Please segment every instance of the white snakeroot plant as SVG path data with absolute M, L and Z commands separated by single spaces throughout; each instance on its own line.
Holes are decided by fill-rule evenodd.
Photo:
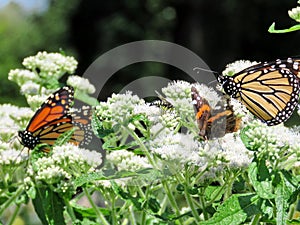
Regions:
M 75 59 L 58 53 L 41 52 L 34 56 L 26 58 L 23 63 L 25 69 L 10 70 L 9 79 L 17 83 L 32 109 L 19 107 L 8 104 L 0 105 L 0 199 L 0 214 L 8 214 L 10 205 L 16 205 L 11 221 L 18 215 L 19 206 L 31 200 L 43 224 L 124 224 L 217 224 L 228 224 L 228 217 L 232 224 L 252 224 L 274 222 L 282 225 L 292 220 L 287 212 L 298 204 L 295 197 L 299 194 L 300 156 L 299 127 L 288 128 L 282 125 L 269 127 L 259 121 L 242 105 L 234 99 L 230 100 L 234 115 L 243 121 L 236 132 L 227 133 L 223 136 L 216 138 L 204 138 L 199 136 L 199 129 L 191 97 L 191 87 L 196 87 L 200 96 L 206 99 L 212 111 L 217 109 L 222 111 L 227 99 L 219 93 L 203 84 L 196 83 L 192 84 L 185 81 L 173 81 L 161 90 L 161 101 L 149 103 L 129 91 L 123 94 L 114 94 L 105 101 L 97 103 L 91 119 L 94 136 L 102 141 L 84 148 L 68 143 L 74 135 L 70 130 L 55 140 L 54 146 L 37 145 L 34 149 L 26 149 L 14 138 L 18 130 L 24 130 L 35 111 L 46 98 L 60 87 L 58 79 L 65 75 L 74 73 L 77 63 Z M 87 80 L 71 74 L 67 80 L 68 85 L 75 87 L 75 97 L 83 99 L 96 90 Z M 227 67 L 224 72 L 232 75 L 254 64 L 247 61 L 240 61 Z M 46 126 L 42 132 L 49 132 Z M 224 117 L 226 124 L 228 118 Z

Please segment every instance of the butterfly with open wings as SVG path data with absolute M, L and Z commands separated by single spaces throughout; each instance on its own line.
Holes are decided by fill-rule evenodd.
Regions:
M 74 128 L 74 132 L 69 142 L 77 145 L 88 144 L 91 138 L 91 111 L 89 106 L 78 110 L 70 110 L 74 100 L 74 89 L 70 86 L 65 86 L 52 94 L 48 98 L 35 113 L 24 131 L 19 131 L 18 135 L 21 139 L 22 145 L 32 150 L 37 145 L 43 143 L 52 146 L 60 135 Z M 50 152 L 50 148 L 42 148 L 43 151 Z

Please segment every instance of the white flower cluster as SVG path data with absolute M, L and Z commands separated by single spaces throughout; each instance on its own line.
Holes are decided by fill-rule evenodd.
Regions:
M 118 151 L 113 151 L 108 154 L 107 153 L 106 159 L 110 162 L 114 164 L 118 171 L 136 171 L 145 168 L 152 168 L 152 167 L 149 163 L 146 157 L 143 157 L 136 155 L 132 152 L 125 150 L 116 150 Z
M 185 117 L 189 117 L 192 115 L 194 115 L 194 111 L 191 96 L 191 87 L 194 86 L 198 91 L 200 96 L 205 98 L 209 103 L 212 108 L 216 108 L 215 107 L 220 100 L 221 102 L 221 98 L 217 93 L 217 92 L 205 85 L 196 83 L 191 85 L 191 84 L 185 81 L 174 81 L 176 82 L 169 83 L 167 87 L 163 88 L 162 91 L 165 95 L 167 100 L 171 103 L 178 112 L 179 114 L 184 116 Z
M 40 81 L 40 77 L 38 76 L 36 72 L 28 71 L 30 70 L 20 69 L 19 69 L 10 70 L 10 71 L 8 75 L 8 79 L 15 82 L 20 86 L 21 86 L 28 82 L 32 82 L 36 83 Z
M 226 75 L 231 76 L 251 66 L 258 64 L 260 62 L 253 61 L 255 62 L 252 62 L 248 60 L 240 60 L 236 61 L 227 65 L 226 66 L 225 70 L 221 73 L 226 76 Z
M 91 84 L 88 79 L 84 78 L 81 77 L 76 75 L 71 75 L 73 76 L 69 76 L 67 81 L 66 83 L 71 86 L 75 88 L 76 89 L 88 94 L 92 94 L 94 93 L 96 89 L 95 89 L 94 85 Z
M 8 141 L 15 135 L 16 135 L 17 131 L 24 127 L 29 119 L 30 119 L 33 113 L 31 109 L 29 108 L 23 107 L 19 107 L 8 104 L 2 104 L 4 105 L 0 105 L 0 138 L 4 141 Z
M 13 149 L 9 146 L 8 145 L 6 150 L 0 149 L 0 169 L 1 167 L 3 174 L 5 169 L 4 167 L 10 167 L 11 169 L 23 163 L 28 158 L 28 154 L 24 151 L 22 152 L 18 150 Z M 0 140 L 0 144 L 1 146 L 1 142 Z M 3 145 L 2 146 L 3 148 Z
M 145 104 L 144 100 L 139 98 L 137 95 L 133 95 L 132 92 L 129 91 L 124 94 L 113 94 L 112 97 L 108 98 L 107 102 L 101 102 L 99 106 L 95 108 L 97 109 L 97 114 L 101 119 L 110 120 L 111 118 L 112 125 L 116 125 L 123 124 L 128 122 L 127 120 L 133 116 L 134 115 L 134 109 L 139 105 L 143 105 Z
M 46 182 L 50 184 L 56 183 L 64 179 L 68 179 L 79 176 L 84 173 L 95 170 L 102 162 L 102 155 L 95 151 L 91 151 L 77 147 L 72 144 L 68 144 L 61 146 L 55 146 L 52 151 L 52 155 L 38 158 L 34 163 L 34 166 L 28 167 L 28 175 L 33 176 L 35 180 L 40 180 Z
M 300 144 L 299 140 L 300 136 L 300 133 L 291 129 L 287 128 L 282 125 L 279 125 L 275 127 L 269 127 L 264 124 L 253 123 L 250 130 L 249 128 L 245 133 L 250 140 L 249 144 L 256 147 L 260 153 L 266 153 L 270 156 L 272 161 L 279 161 L 286 155 L 292 155 L 297 156 L 300 149 Z M 295 161 L 299 161 L 299 157 L 298 159 Z
M 299 6 L 295 8 L 292 8 L 294 9 L 288 11 L 288 14 L 290 17 L 291 18 L 298 22 L 300 22 L 300 8 Z
M 218 153 L 228 162 L 224 163 L 229 166 L 231 168 L 247 168 L 250 164 L 253 158 L 253 152 L 249 151 L 245 146 L 239 136 L 235 136 L 235 134 L 233 133 L 229 133 L 219 140 L 221 152 Z
M 202 158 L 200 157 L 199 152 L 201 148 L 200 143 L 194 139 L 193 135 L 188 134 L 176 133 L 177 134 L 171 133 L 162 133 L 155 138 L 155 139 L 150 141 L 149 145 L 150 151 L 158 155 L 163 159 L 169 161 L 174 161 L 178 163 L 178 169 L 182 169 L 183 166 L 187 164 L 195 164 L 193 165 L 203 166 L 204 163 Z
M 41 71 L 39 72 L 40 76 L 45 77 L 53 76 L 57 79 L 58 79 L 67 72 L 68 73 L 70 74 L 75 73 L 74 72 L 77 67 L 78 62 L 76 61 L 74 57 L 66 56 L 63 55 L 59 53 L 48 53 L 44 51 L 45 52 L 38 52 L 37 55 L 28 57 L 23 60 L 23 64 L 26 68 L 35 72 L 37 68 Z

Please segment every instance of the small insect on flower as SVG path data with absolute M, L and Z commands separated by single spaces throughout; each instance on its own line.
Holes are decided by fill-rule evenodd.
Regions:
M 60 135 L 74 128 L 74 132 L 68 141 L 76 145 L 87 144 L 90 139 L 85 138 L 91 135 L 91 129 L 87 129 L 89 125 L 90 127 L 91 112 L 86 113 L 86 108 L 81 110 L 85 112 L 80 114 L 80 115 L 70 112 L 70 107 L 73 102 L 74 98 L 74 89 L 70 86 L 65 86 L 60 89 L 51 95 L 47 99 L 36 112 L 30 121 L 27 127 L 24 131 L 19 131 L 18 134 L 21 139 L 21 143 L 27 148 L 32 149 L 37 145 L 43 143 L 52 146 Z M 45 152 L 49 152 L 50 148 L 45 147 L 41 149 Z
M 233 112 L 233 108 L 230 104 L 230 102 L 227 102 L 226 108 L 220 106 L 216 106 L 216 108 L 212 109 L 208 101 L 204 98 L 200 96 L 196 88 L 192 86 L 191 89 L 191 95 L 196 115 L 196 118 L 199 130 L 199 135 L 206 140 L 214 138 L 223 136 L 227 133 L 235 132 L 240 128 L 241 118 L 237 117 Z

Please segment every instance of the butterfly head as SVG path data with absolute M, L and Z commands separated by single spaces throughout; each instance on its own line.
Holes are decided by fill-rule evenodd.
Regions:
M 233 97 L 237 97 L 238 89 L 239 84 L 237 84 L 234 82 L 232 77 L 230 76 L 226 76 L 220 75 L 218 78 L 219 83 L 221 84 L 226 94 L 227 94 Z
M 21 144 L 24 146 L 30 148 L 28 149 L 33 149 L 39 142 L 40 144 L 40 141 L 38 137 L 34 137 L 32 133 L 26 130 L 24 131 L 20 131 L 19 130 L 18 135 L 21 139 Z

